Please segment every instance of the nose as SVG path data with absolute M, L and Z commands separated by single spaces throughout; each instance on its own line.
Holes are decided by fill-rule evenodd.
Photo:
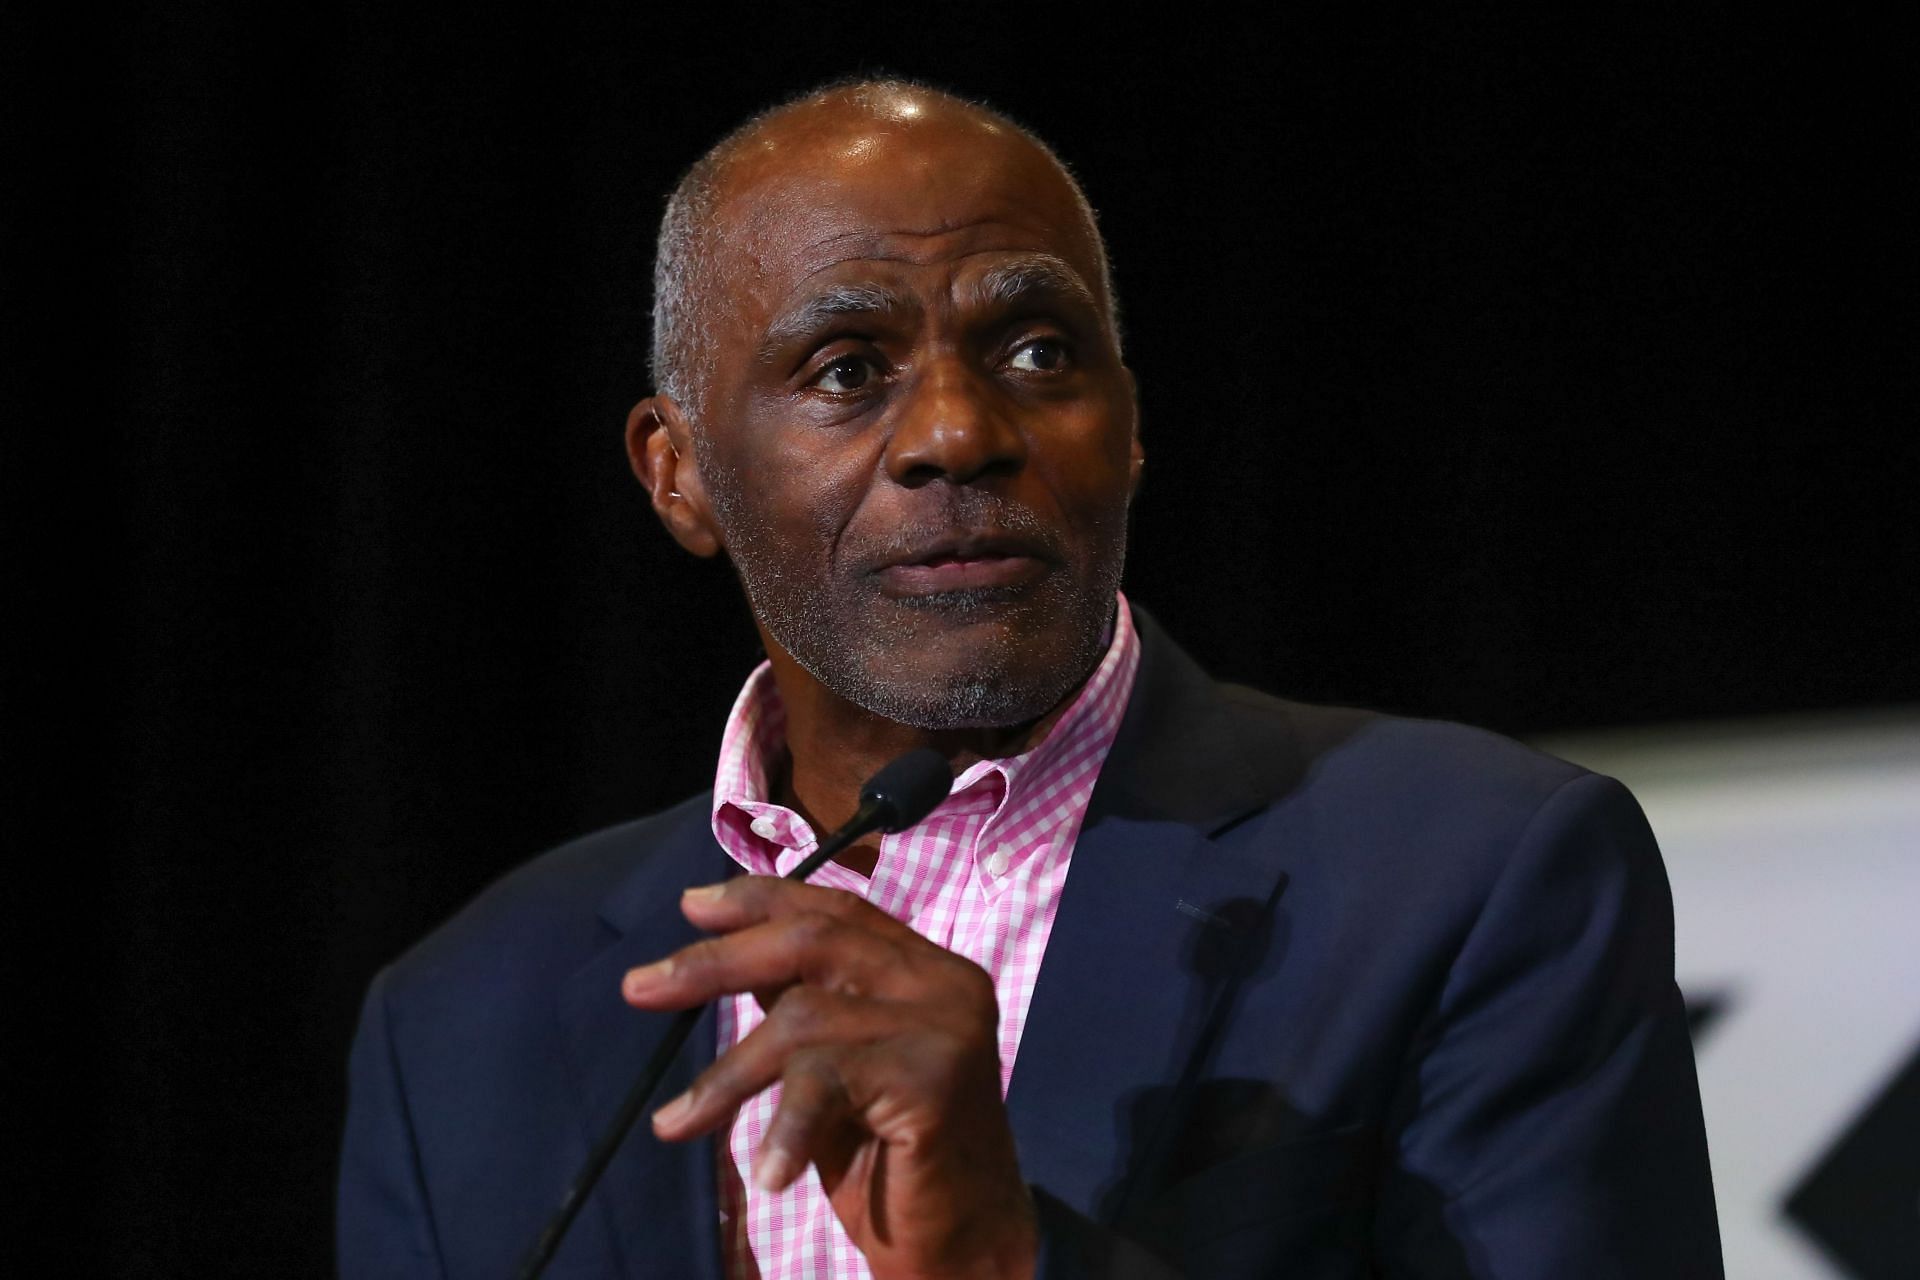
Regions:
M 904 487 L 917 487 L 939 478 L 962 485 L 995 475 L 1012 475 L 1026 462 L 1027 449 L 1024 437 L 1004 411 L 993 386 L 959 359 L 946 359 L 927 368 L 909 384 L 884 459 L 890 476 Z

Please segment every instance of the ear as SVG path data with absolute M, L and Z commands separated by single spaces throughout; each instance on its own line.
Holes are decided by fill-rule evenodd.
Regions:
M 634 473 L 648 493 L 657 516 L 680 546 L 699 557 L 712 557 L 722 545 L 708 505 L 693 447 L 690 426 L 678 405 L 668 396 L 653 396 L 639 402 L 628 415 L 625 433 L 626 450 Z
M 1137 384 L 1131 369 L 1123 366 L 1126 376 L 1129 396 L 1131 423 L 1129 463 L 1130 478 L 1129 498 L 1137 496 L 1141 483 L 1145 456 L 1141 436 L 1140 411 L 1137 390 Z

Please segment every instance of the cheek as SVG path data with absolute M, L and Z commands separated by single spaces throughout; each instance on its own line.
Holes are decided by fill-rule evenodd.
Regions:
M 1132 433 L 1130 421 L 1105 414 L 1091 414 L 1054 422 L 1050 448 L 1035 449 L 1034 465 L 1047 476 L 1049 487 L 1060 496 L 1062 502 L 1076 510 L 1100 514 L 1128 501 L 1132 489 L 1131 470 Z
M 803 546 L 831 546 L 853 518 L 869 488 L 876 464 L 873 444 L 853 434 L 824 431 L 771 429 L 758 434 L 763 446 L 748 451 L 740 472 L 746 500 L 768 512 L 773 526 L 792 541 L 795 552 Z

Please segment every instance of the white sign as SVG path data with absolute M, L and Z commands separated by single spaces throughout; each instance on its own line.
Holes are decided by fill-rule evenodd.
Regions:
M 1639 798 L 1662 846 L 1676 902 L 1676 975 L 1689 1000 L 1715 1009 L 1696 1029 L 1696 1051 L 1727 1266 L 1731 1280 L 1832 1280 L 1836 1277 L 1920 1276 L 1920 1130 L 1910 1128 L 1920 1102 L 1920 711 L 1799 719 L 1558 737 L 1537 744 L 1552 753 L 1623 781 Z

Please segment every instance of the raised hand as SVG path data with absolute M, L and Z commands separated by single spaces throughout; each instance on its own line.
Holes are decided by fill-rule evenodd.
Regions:
M 781 1105 L 754 1160 L 753 1179 L 763 1190 L 783 1189 L 814 1163 L 838 1219 L 879 1280 L 1032 1275 L 1037 1239 L 1032 1204 L 1020 1172 L 1000 1092 L 995 993 L 988 974 L 849 893 L 771 877 L 743 877 L 686 893 L 681 909 L 691 922 L 716 935 L 625 976 L 623 995 L 635 1008 L 682 1009 L 736 993 L 753 992 L 768 1013 L 764 1021 L 653 1117 L 657 1136 L 674 1142 L 710 1134 L 755 1094 L 778 1081 Z

